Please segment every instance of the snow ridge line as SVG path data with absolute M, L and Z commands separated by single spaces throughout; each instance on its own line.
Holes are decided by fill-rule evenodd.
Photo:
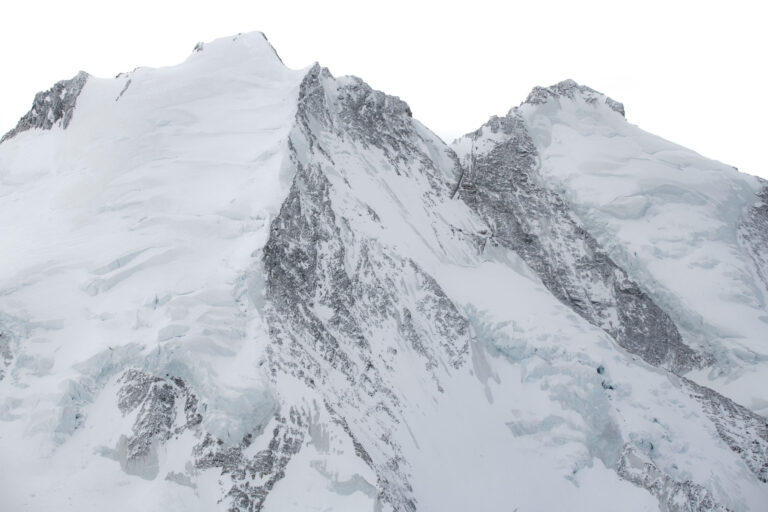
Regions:
M 461 171 L 454 195 L 466 203 L 485 220 L 491 233 L 489 243 L 505 246 L 518 253 L 539 276 L 546 287 L 562 302 L 589 322 L 605 331 L 622 347 L 653 365 L 678 376 L 711 363 L 711 356 L 695 352 L 685 344 L 674 322 L 607 254 L 578 219 L 564 198 L 545 184 L 537 169 L 540 164 L 537 151 L 524 120 L 514 107 L 504 118 L 494 117 L 478 130 L 467 135 L 472 150 L 461 159 Z M 738 453 L 750 470 L 764 483 L 768 469 L 768 422 L 760 416 L 710 389 L 683 378 L 689 394 L 699 402 L 706 417 L 715 425 L 718 435 L 732 451 Z M 653 466 L 652 472 L 677 490 L 660 492 L 658 485 L 645 478 L 629 478 L 627 471 L 627 451 L 618 460 L 617 473 L 656 495 L 663 510 L 678 510 L 675 500 L 681 500 L 706 510 L 728 510 L 715 502 L 707 490 L 691 482 L 679 483 Z M 535 88 L 524 103 L 539 104 L 561 96 L 573 99 L 575 94 L 585 95 L 589 103 L 605 97 L 590 88 L 583 88 L 571 80 L 549 88 Z M 761 201 L 746 214 L 741 240 L 751 240 L 758 234 L 756 244 L 767 244 L 759 229 L 766 223 L 767 186 L 759 196 Z M 606 104 L 623 115 L 623 104 L 606 100 Z M 765 265 L 757 258 L 756 264 L 760 272 Z M 760 252 L 752 249 L 753 258 Z
M 348 211 L 339 204 L 347 190 L 338 190 L 328 177 L 348 172 L 335 161 L 334 145 L 353 139 L 358 152 L 380 154 L 388 164 L 381 172 L 410 173 L 412 164 L 428 166 L 429 158 L 418 149 L 409 110 L 403 101 L 372 89 L 356 78 L 334 79 L 327 70 L 315 64 L 301 85 L 297 122 L 289 144 L 295 172 L 292 188 L 272 226 L 264 252 L 267 292 L 267 317 L 271 339 L 270 360 L 272 374 L 286 373 L 300 379 L 321 398 L 331 419 L 351 439 L 355 454 L 377 474 L 378 502 L 389 504 L 395 511 L 414 512 L 417 506 L 409 479 L 409 468 L 398 442 L 391 435 L 401 420 L 401 400 L 392 368 L 402 357 L 424 360 L 424 370 L 440 393 L 440 368 L 458 369 L 467 361 L 469 347 L 469 324 L 433 278 L 408 257 L 386 253 L 380 243 L 350 229 L 350 217 L 363 215 L 378 223 L 378 216 L 366 205 L 358 203 Z M 377 334 L 392 338 L 391 346 L 408 346 L 408 352 L 371 345 Z M 413 282 L 423 296 L 413 303 L 399 281 Z
M 590 323 L 604 330 L 622 347 L 641 357 L 651 365 L 663 367 L 677 373 L 702 366 L 707 360 L 685 345 L 673 321 L 606 253 L 578 220 L 565 200 L 545 184 L 538 173 L 538 153 L 522 118 L 515 110 L 503 118 L 494 117 L 479 130 L 468 136 L 472 139 L 472 154 L 462 164 L 464 171 L 457 195 L 489 225 L 492 242 L 506 247 L 518 253 L 539 276 L 546 287 L 561 301 Z M 477 144 L 484 144 L 483 151 L 478 155 Z

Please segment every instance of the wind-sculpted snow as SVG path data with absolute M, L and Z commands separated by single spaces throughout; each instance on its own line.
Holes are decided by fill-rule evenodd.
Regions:
M 554 295 L 591 323 L 605 330 L 623 347 L 653 365 L 666 367 L 674 371 L 681 371 L 700 365 L 701 357 L 683 343 L 674 323 L 621 268 L 616 265 L 578 220 L 560 195 L 548 188 L 539 173 L 539 160 L 536 148 L 520 115 L 514 109 L 504 118 L 494 117 L 480 129 L 455 143 L 458 150 L 466 152 L 462 155 L 463 172 L 457 194 L 485 219 L 490 228 L 488 238 L 517 252 L 538 275 Z
M 15 136 L 20 133 L 32 129 L 38 129 L 49 130 L 58 124 L 66 130 L 74 114 L 78 97 L 89 78 L 88 74 L 82 71 L 71 79 L 59 81 L 48 91 L 39 92 L 35 97 L 31 110 L 20 119 L 16 127 L 7 133 L 0 139 L 0 143 Z

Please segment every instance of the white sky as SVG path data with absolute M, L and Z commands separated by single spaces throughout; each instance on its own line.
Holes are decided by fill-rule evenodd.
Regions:
M 629 122 L 708 156 L 736 166 L 743 171 L 768 177 L 765 146 L 768 97 L 765 93 L 768 31 L 761 1 L 605 1 L 589 0 L 425 2 L 392 0 L 373 3 L 362 1 L 220 0 L 204 2 L 195 0 L 66 0 L 10 1 L 3 6 L 0 21 L 0 68 L 3 78 L 0 93 L 0 132 L 7 132 L 30 107 L 35 93 L 82 69 L 96 76 L 113 76 L 136 67 L 172 65 L 185 59 L 196 42 L 253 30 L 264 31 L 288 67 L 301 68 L 318 61 L 336 75 L 355 74 L 376 88 L 405 99 L 419 119 L 449 142 L 456 136 L 474 130 L 492 114 L 502 114 L 522 101 L 534 85 L 549 85 L 570 77 L 625 103 Z

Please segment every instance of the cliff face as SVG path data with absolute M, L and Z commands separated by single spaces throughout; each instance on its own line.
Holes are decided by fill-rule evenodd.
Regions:
M 90 76 L 86 73 L 81 71 L 76 76 L 69 80 L 63 80 L 56 83 L 50 90 L 38 93 L 35 98 L 31 110 L 20 119 L 16 127 L 4 135 L 0 140 L 2 142 L 24 131 L 35 129 L 49 130 L 56 125 L 66 129 L 71 121 L 77 103 L 77 99 Z
M 577 218 L 561 195 L 551 189 L 540 174 L 540 156 L 520 114 L 513 109 L 505 118 L 494 118 L 478 131 L 455 143 L 458 149 L 469 147 L 469 154 L 462 155 L 463 172 L 457 195 L 474 209 L 490 226 L 489 240 L 513 250 L 534 270 L 551 293 L 590 323 L 605 330 L 620 346 L 641 357 L 650 364 L 664 367 L 676 372 L 688 370 L 701 364 L 702 356 L 683 344 L 680 333 L 668 315 L 616 264 Z M 536 89 L 527 100 L 530 104 L 544 102 L 548 96 Z M 566 89 L 569 98 L 581 93 L 582 89 Z M 586 100 L 591 103 L 594 98 L 591 94 Z M 553 90 L 560 91 L 563 87 L 557 86 Z
M 137 70 L 109 81 L 79 75 L 36 97 L 34 108 L 0 144 L 0 179 L 10 187 L 0 203 L 9 250 L 0 262 L 0 457 L 17 462 L 15 471 L 0 480 L 0 496 L 14 510 L 38 510 L 71 504 L 81 510 L 377 510 L 759 510 L 767 500 L 768 429 L 754 384 L 766 382 L 768 349 L 760 344 L 761 315 L 766 318 L 762 183 L 643 132 L 625 122 L 623 105 L 571 80 L 533 91 L 524 103 L 448 146 L 412 117 L 409 105 L 352 77 L 335 77 L 319 64 L 297 72 L 286 68 L 262 34 L 245 34 L 198 45 L 187 61 L 171 68 Z M 744 320 L 708 316 L 712 301 L 695 301 L 694 288 L 721 305 Z

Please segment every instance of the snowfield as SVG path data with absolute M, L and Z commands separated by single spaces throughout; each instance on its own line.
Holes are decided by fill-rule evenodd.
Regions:
M 33 109 L 0 145 L 0 357 L 0 510 L 317 511 L 496 511 L 503 510 L 762 511 L 768 502 L 768 281 L 768 213 L 761 199 L 766 183 L 644 132 L 626 121 L 622 104 L 571 81 L 534 90 L 526 102 L 448 146 L 412 116 L 406 102 L 373 89 L 356 77 L 336 77 L 320 65 L 288 70 L 262 34 L 253 32 L 198 45 L 185 63 L 163 69 L 140 68 L 107 80 L 82 74 L 37 97 Z
M 541 155 L 541 172 L 563 193 L 590 231 L 622 266 L 644 284 L 655 300 L 665 308 L 683 331 L 688 344 L 701 347 L 717 357 L 717 364 L 691 375 L 697 381 L 718 391 L 764 415 L 768 414 L 768 402 L 764 388 L 768 357 L 766 303 L 767 283 L 759 278 L 753 261 L 737 240 L 744 212 L 757 202 L 756 194 L 765 186 L 759 178 L 743 174 L 731 167 L 705 158 L 691 151 L 644 132 L 608 109 L 597 110 L 579 99 L 541 106 L 525 105 L 523 111 Z

